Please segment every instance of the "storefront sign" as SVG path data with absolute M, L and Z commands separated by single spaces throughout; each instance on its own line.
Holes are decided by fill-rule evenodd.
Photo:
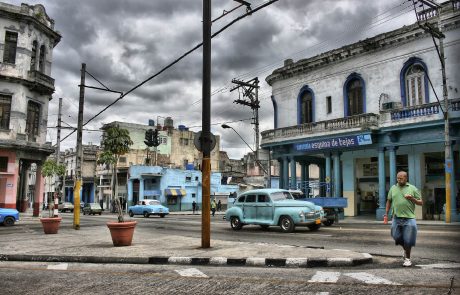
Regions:
M 372 144 L 372 139 L 370 134 L 360 134 L 362 135 L 349 136 L 325 139 L 305 142 L 303 143 L 294 144 L 295 151 L 303 151 L 318 150 L 339 148 L 343 148 L 359 146 Z

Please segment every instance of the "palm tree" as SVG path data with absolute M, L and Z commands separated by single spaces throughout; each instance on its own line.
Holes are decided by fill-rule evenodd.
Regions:
M 48 178 L 49 177 L 64 176 L 65 172 L 65 166 L 61 164 L 58 164 L 54 159 L 49 159 L 44 162 L 42 169 L 42 175 Z M 51 201 L 53 200 L 48 199 L 49 215 L 50 218 L 54 216 L 50 204 L 55 203 Z M 57 188 L 55 185 L 55 195 L 57 192 Z M 49 184 L 49 188 L 51 188 L 51 181 Z
M 114 197 L 119 222 L 124 222 L 123 214 L 119 198 L 117 193 L 118 183 L 118 177 L 116 176 L 117 168 L 117 164 L 120 156 L 125 154 L 130 151 L 130 147 L 133 143 L 130 137 L 128 129 L 123 129 L 116 125 L 109 128 L 105 130 L 101 144 L 103 148 L 103 151 L 100 156 L 98 162 L 106 164 L 112 164 L 112 184 L 111 182 L 112 190 L 112 200 Z

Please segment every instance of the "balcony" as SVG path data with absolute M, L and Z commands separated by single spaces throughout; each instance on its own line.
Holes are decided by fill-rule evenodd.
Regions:
M 28 81 L 32 83 L 31 88 L 31 89 L 43 94 L 50 94 L 54 92 L 54 79 L 38 71 L 34 70 L 32 71 L 28 71 Z
M 377 114 L 369 113 L 368 114 L 364 114 L 329 120 L 316 122 L 270 130 L 265 131 L 261 133 L 262 137 L 262 144 L 276 142 L 281 140 L 303 138 L 309 135 L 319 136 L 328 134 L 339 133 L 354 131 L 371 130 L 378 128 L 379 117 Z

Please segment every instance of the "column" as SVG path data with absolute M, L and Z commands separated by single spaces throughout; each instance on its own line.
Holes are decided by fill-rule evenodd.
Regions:
M 38 217 L 43 200 L 44 186 L 44 180 L 41 173 L 42 169 L 42 165 L 37 163 L 36 174 L 35 187 L 34 198 L 33 215 L 34 217 Z
M 278 158 L 279 168 L 278 166 L 279 174 L 278 172 L 279 178 L 279 183 L 278 188 L 282 189 L 283 187 L 284 189 L 283 176 L 283 167 L 284 163 L 282 158 Z
M 337 153 L 334 153 L 333 157 L 334 173 L 334 197 L 342 197 L 342 192 L 341 190 L 342 186 L 342 182 L 340 164 L 340 155 L 337 151 Z
M 304 185 L 306 197 L 308 197 L 308 193 L 309 195 L 311 188 L 310 190 L 310 185 L 309 180 L 310 182 L 310 176 L 309 171 L 310 163 L 306 163 L 305 166 L 305 185 Z
M 127 185 L 127 192 L 128 196 L 127 204 L 128 207 L 134 205 L 133 202 L 133 179 L 129 179 Z
M 305 162 L 300 162 L 301 172 L 301 181 L 300 186 L 302 191 L 304 191 L 304 193 L 308 193 L 305 191 L 307 190 L 306 183 L 307 179 L 306 178 L 306 168 L 308 167 Z
M 140 177 L 139 180 L 139 200 L 143 200 L 144 198 L 144 178 Z
M 291 179 L 290 186 L 289 188 L 294 189 L 298 188 L 297 187 L 296 168 L 296 162 L 294 158 L 295 157 L 290 157 L 290 165 Z
M 326 197 L 331 197 L 331 159 L 331 155 L 330 153 L 326 153 L 325 170 L 325 180 L 328 184 L 328 186 L 326 186 Z M 322 166 L 321 164 L 320 168 Z
M 397 174 L 396 167 L 396 153 L 397 147 L 393 146 L 388 148 L 389 153 L 389 157 L 390 175 L 390 187 L 395 184 L 396 184 L 396 178 Z
M 381 146 L 378 150 L 378 169 L 379 177 L 378 175 L 379 185 L 379 208 L 377 209 L 376 216 L 376 220 L 383 220 L 383 215 L 385 214 L 386 198 L 386 187 L 385 166 L 385 148 Z
M 289 161 L 288 162 L 288 157 L 283 157 L 283 189 L 288 189 L 289 185 L 289 169 L 288 165 Z

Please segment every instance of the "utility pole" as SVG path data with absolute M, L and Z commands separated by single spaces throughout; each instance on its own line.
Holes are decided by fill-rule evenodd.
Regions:
M 211 139 L 211 134 L 210 130 L 211 122 L 211 42 L 211 0 L 203 0 L 203 71 L 202 94 L 203 101 L 202 104 L 202 129 L 201 144 L 203 157 L 202 162 L 202 233 L 201 248 L 210 248 L 210 183 L 211 173 L 210 169 Z
M 56 162 L 58 166 L 60 163 L 60 144 L 61 126 L 62 106 L 62 97 L 60 97 L 59 100 L 58 116 L 57 133 L 56 155 Z M 54 217 L 58 216 L 59 193 L 60 176 L 56 175 L 55 180 L 55 188 L 54 213 Z
M 243 95 L 243 99 L 238 99 L 233 102 L 239 104 L 248 106 L 252 109 L 253 113 L 253 122 L 255 134 L 255 156 L 258 162 L 260 160 L 259 153 L 259 119 L 258 110 L 260 107 L 260 103 L 258 97 L 258 90 L 261 86 L 258 86 L 259 82 L 258 77 L 256 77 L 246 82 L 235 79 L 231 82 L 238 85 L 230 90 L 230 92 L 241 88 Z
M 444 127 L 445 162 L 445 184 L 446 202 L 445 223 L 451 223 L 451 217 L 452 215 L 456 216 L 455 201 L 455 197 L 452 201 L 452 193 L 451 189 L 452 185 L 453 162 L 451 150 L 452 151 L 450 136 L 449 107 L 447 85 L 447 81 L 445 65 L 444 46 L 443 41 L 445 36 L 442 32 L 442 23 L 441 18 L 442 6 L 430 0 L 420 0 L 423 11 L 421 13 L 417 13 L 416 6 L 416 2 L 412 0 L 418 23 L 423 30 L 431 35 L 439 57 L 441 66 L 443 93 L 443 108 L 440 101 L 440 105 L 442 111 L 443 109 Z M 423 18 L 423 14 L 425 13 L 425 4 L 428 8 L 427 10 L 435 11 L 437 16 L 437 28 L 428 22 L 427 18 Z M 439 44 L 436 44 L 435 39 L 438 39 Z M 421 21 L 425 21 L 422 25 Z
M 74 193 L 74 220 L 73 225 L 74 229 L 79 230 L 80 228 L 80 195 L 82 183 L 82 167 L 83 155 L 82 140 L 83 118 L 84 99 L 85 89 L 85 84 L 86 64 L 82 62 L 81 75 L 81 82 L 79 86 L 80 87 L 79 104 L 78 120 L 77 131 L 77 137 L 76 160 L 76 167 Z

